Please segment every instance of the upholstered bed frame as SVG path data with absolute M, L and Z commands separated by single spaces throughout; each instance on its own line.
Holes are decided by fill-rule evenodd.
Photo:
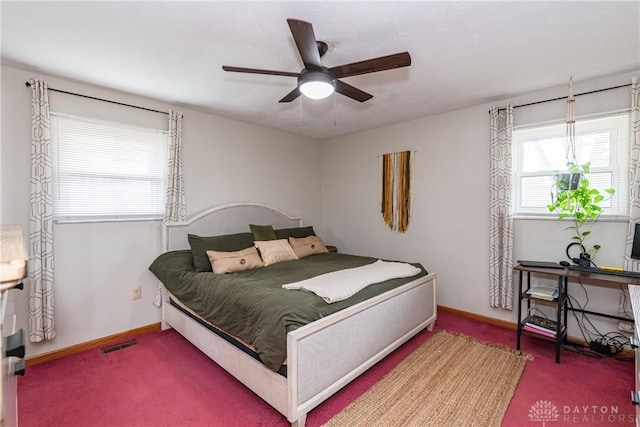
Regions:
M 436 275 L 431 273 L 395 289 L 316 321 L 289 333 L 287 337 L 287 378 L 274 372 L 168 303 L 168 292 L 163 292 L 162 319 L 163 328 L 172 327 L 227 371 L 287 418 L 292 425 L 304 427 L 307 413 L 424 328 L 432 329 L 436 319 Z M 208 236 L 248 232 L 248 224 L 270 224 L 277 228 L 302 227 L 302 218 L 291 217 L 272 207 L 260 204 L 244 203 L 222 205 L 205 211 L 181 223 L 166 223 L 163 227 L 164 251 L 188 249 L 187 233 Z

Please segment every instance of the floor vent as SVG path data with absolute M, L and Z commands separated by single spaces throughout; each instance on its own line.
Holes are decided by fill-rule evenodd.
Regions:
M 102 352 L 105 354 L 119 350 L 136 345 L 137 341 L 135 340 L 134 340 L 122 343 L 108 347 L 102 349 Z

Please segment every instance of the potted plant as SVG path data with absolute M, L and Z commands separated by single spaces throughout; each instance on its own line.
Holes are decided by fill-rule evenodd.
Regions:
M 552 203 L 548 205 L 549 212 L 559 212 L 559 219 L 570 218 L 574 224 L 565 229 L 574 232 L 571 238 L 573 242 L 567 246 L 567 256 L 577 264 L 589 266 L 593 257 L 601 247 L 597 244 L 588 249 L 585 240 L 591 232 L 582 228 L 586 223 L 595 222 L 602 212 L 600 204 L 606 198 L 598 189 L 591 187 L 586 175 L 590 169 L 590 162 L 580 165 L 574 162 L 567 162 L 567 172 L 561 173 L 556 173 L 552 196 Z M 572 246 L 578 246 L 580 251 L 579 258 L 574 258 L 568 253 Z M 615 193 L 615 189 L 610 188 L 602 190 L 610 196 Z

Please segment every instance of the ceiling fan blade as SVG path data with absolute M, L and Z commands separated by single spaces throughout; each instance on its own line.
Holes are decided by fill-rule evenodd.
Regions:
M 275 75 L 295 77 L 299 77 L 299 73 L 279 71 L 248 68 L 231 66 L 222 66 L 222 69 L 225 71 L 245 73 L 260 74 Z
M 280 102 L 291 102 L 299 97 L 301 94 L 298 87 L 297 87 L 279 101 Z
M 330 68 L 329 71 L 333 73 L 337 78 L 341 78 L 363 74 L 387 70 L 409 66 L 411 63 L 411 58 L 408 52 L 403 52 L 395 54 L 343 65 Z
M 374 96 L 339 80 L 336 80 L 335 87 L 336 92 L 358 101 L 360 102 L 364 102 L 372 98 Z
M 306 69 L 313 70 L 322 69 L 322 66 L 319 52 L 314 33 L 312 24 L 308 22 L 294 19 L 287 19 L 287 21 L 299 52 Z

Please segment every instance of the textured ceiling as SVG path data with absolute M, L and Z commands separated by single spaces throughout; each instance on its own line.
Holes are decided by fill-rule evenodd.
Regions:
M 3 63 L 152 98 L 230 118 L 321 139 L 328 138 L 503 99 L 534 90 L 566 83 L 570 75 L 576 81 L 640 68 L 640 1 L 476 2 L 472 1 L 352 2 L 216 2 L 156 2 L 17 2 L 1 1 L 1 54 Z M 290 17 L 312 22 L 316 36 L 330 45 L 322 64 L 329 67 L 408 50 L 412 57 L 411 67 L 347 78 L 343 80 L 375 96 L 363 104 L 337 94 L 319 102 L 301 98 L 289 104 L 276 102 L 295 87 L 296 79 L 291 77 L 229 73 L 220 68 L 225 65 L 299 72 L 303 67 L 285 19 Z

